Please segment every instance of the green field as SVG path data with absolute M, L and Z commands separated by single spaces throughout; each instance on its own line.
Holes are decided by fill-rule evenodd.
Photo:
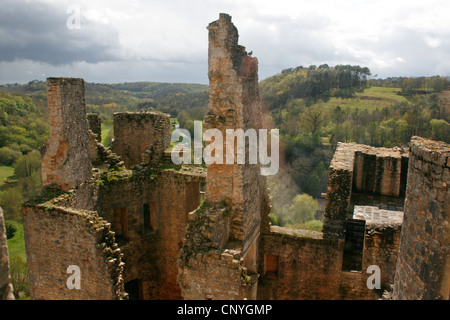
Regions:
M 102 143 L 105 147 L 108 147 L 110 143 L 108 140 L 108 135 L 111 130 L 113 130 L 113 124 L 111 123 L 102 123 L 101 131 Z
M 0 186 L 2 186 L 4 184 L 8 177 L 12 176 L 14 173 L 14 168 L 10 166 L 0 166 Z
M 7 240 L 8 250 L 10 259 L 14 257 L 18 256 L 25 262 L 27 261 L 26 257 L 25 244 L 23 227 L 22 223 L 18 222 L 15 222 L 17 229 L 17 230 L 13 238 Z
M 374 110 L 378 108 L 380 110 L 386 107 L 388 107 L 397 102 L 399 103 L 408 101 L 404 96 L 399 95 L 395 94 L 401 90 L 398 88 L 376 87 L 370 87 L 361 92 L 357 93 L 354 98 L 338 98 L 334 97 L 329 99 L 326 103 L 326 108 L 333 109 L 339 106 L 343 109 L 347 109 L 347 108 L 351 110 L 357 108 L 360 110 L 366 109 L 370 111 Z

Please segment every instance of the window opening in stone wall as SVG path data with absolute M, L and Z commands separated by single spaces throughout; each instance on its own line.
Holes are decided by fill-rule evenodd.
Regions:
M 409 162 L 409 157 L 402 157 L 401 162 L 401 167 L 400 186 L 400 196 L 404 198 L 406 193 L 407 179 L 408 170 Z
M 361 272 L 362 270 L 363 253 L 364 249 L 365 225 L 365 220 L 348 220 L 346 224 L 346 229 L 344 249 L 342 271 L 356 271 Z
M 116 236 L 117 240 L 128 240 L 128 219 L 127 208 L 117 208 L 119 209 L 114 209 L 114 229 Z
M 144 231 L 147 232 L 156 231 L 156 206 L 154 202 L 150 202 L 143 205 L 143 209 L 144 227 Z
M 278 278 L 278 268 L 279 256 L 277 255 L 269 254 L 265 254 L 264 259 L 264 263 L 265 267 L 264 274 L 267 278 L 271 278 L 274 279 Z
M 129 281 L 124 284 L 124 289 L 126 293 L 128 293 L 129 300 L 141 300 L 143 299 L 142 294 L 142 280 L 140 279 L 136 279 Z

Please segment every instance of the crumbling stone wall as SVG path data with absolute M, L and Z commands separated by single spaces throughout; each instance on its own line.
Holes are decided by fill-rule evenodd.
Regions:
M 449 189 L 450 179 L 450 147 L 447 143 L 433 141 L 414 136 L 411 141 L 411 147 L 405 205 L 405 216 L 402 229 L 400 251 L 396 270 L 393 297 L 400 300 L 411 300 L 450 299 L 450 213 L 449 209 L 450 197 Z
M 38 300 L 88 300 L 92 299 L 99 300 L 122 299 L 126 297 L 123 287 L 122 269 L 123 267 L 121 251 L 115 242 L 114 234 L 106 221 L 98 217 L 95 212 L 82 211 L 54 206 L 51 202 L 35 206 L 25 206 L 23 210 L 23 216 L 26 250 L 29 273 L 31 297 Z M 78 266 L 80 270 L 80 289 L 71 289 L 67 288 L 67 281 L 72 274 L 67 270 L 70 265 Z
M 272 227 L 271 232 L 262 236 L 259 262 L 260 260 L 259 271 L 260 277 L 258 285 L 258 299 L 266 300 L 372 300 L 380 298 L 383 291 L 390 288 L 395 271 L 396 253 L 399 241 L 399 228 L 391 227 L 395 232 L 389 233 L 378 226 L 373 226 L 366 229 L 365 234 L 365 245 L 361 272 L 342 270 L 343 263 L 344 239 L 323 239 L 323 233 L 308 233 L 303 230 L 291 230 L 279 227 Z M 372 274 L 367 272 L 369 265 L 378 265 L 381 270 L 381 290 L 368 289 L 367 280 Z
M 2 208 L 0 208 L 0 300 L 14 300 L 13 290 L 10 277 L 9 258 L 7 243 L 6 232 L 4 221 L 3 212 Z
M 255 284 L 257 276 L 251 276 L 247 275 L 246 268 L 242 266 L 242 259 L 239 251 L 232 250 L 228 249 L 224 250 L 213 249 L 205 252 L 199 252 L 188 257 L 184 260 L 179 260 L 179 265 L 182 270 L 179 282 L 181 286 L 182 294 L 183 298 L 187 300 L 242 300 L 256 296 L 256 288 Z
M 122 158 L 127 168 L 131 168 L 134 165 L 145 163 L 155 165 L 161 162 L 164 156 L 164 152 L 170 145 L 171 130 L 170 119 L 170 115 L 156 112 L 122 112 L 114 114 L 114 140 L 110 149 Z
M 394 280 L 403 214 L 399 210 L 403 210 L 402 199 L 402 177 L 407 156 L 402 150 L 378 148 L 352 143 L 348 144 L 339 144 L 330 166 L 325 217 L 323 233 L 308 233 L 299 230 L 291 231 L 278 227 L 263 228 L 259 260 L 259 272 L 261 276 L 258 286 L 258 299 L 378 299 L 384 290 L 389 290 Z M 367 280 L 371 274 L 366 271 L 371 264 L 380 267 L 381 288 L 376 290 L 368 288 Z
M 121 176 L 119 171 L 116 178 L 105 178 L 99 187 L 97 204 L 95 208 L 104 219 L 111 221 L 113 230 L 116 230 L 114 212 L 119 209 L 126 210 L 127 235 L 117 241 L 124 254 L 124 275 L 125 283 L 137 279 L 141 284 L 141 299 L 182 299 L 180 288 L 176 282 L 178 273 L 177 264 L 178 255 L 184 238 L 188 212 L 200 205 L 200 184 L 205 178 L 205 172 L 200 169 L 179 169 L 165 169 L 149 171 L 143 171 L 141 175 L 137 172 L 127 171 Z M 148 205 L 155 219 L 151 229 L 146 229 L 144 219 L 144 205 Z
M 101 142 L 97 141 L 97 137 L 93 132 L 89 130 L 89 154 L 91 161 L 91 163 L 95 169 L 99 169 L 104 170 L 109 169 L 120 168 L 124 166 L 124 162 L 122 161 L 120 156 L 112 152 L 110 148 L 106 148 Z
M 68 212 L 74 215 L 87 213 L 100 216 L 114 235 L 115 247 L 120 248 L 121 260 L 120 276 L 124 285 L 133 280 L 139 281 L 140 287 L 139 299 L 182 299 L 180 288 L 177 283 L 177 260 L 184 236 L 188 212 L 200 205 L 200 183 L 205 180 L 205 171 L 201 168 L 188 168 L 174 167 L 136 171 L 121 169 L 97 173 L 91 180 L 64 194 L 55 196 L 49 205 L 44 205 L 45 209 L 40 208 L 43 205 L 29 204 L 26 212 L 28 217 L 24 217 L 25 234 L 32 239 L 27 242 L 27 256 L 31 258 L 28 262 L 34 275 L 39 275 L 42 264 L 47 269 L 62 268 L 56 266 L 58 261 L 70 261 L 73 252 L 80 257 L 92 255 L 93 251 L 85 247 L 89 244 L 83 240 L 72 242 L 64 236 L 58 237 L 58 233 L 74 233 L 65 227 L 66 222 L 59 221 L 61 215 L 56 215 L 56 223 L 52 209 L 56 208 L 58 212 Z M 32 289 L 32 297 L 36 299 L 55 299 L 57 290 L 64 290 L 63 282 L 57 280 L 53 282 L 45 282 L 41 284 L 42 288 Z M 43 245 L 36 240 L 44 234 L 51 234 L 46 239 L 45 244 L 55 255 L 46 263 L 47 256 L 41 256 Z M 144 208 L 148 204 L 154 219 L 152 229 L 145 229 Z M 122 230 L 115 215 L 118 211 L 125 214 L 126 235 Z M 93 233 L 88 230 L 83 230 L 83 220 L 67 222 L 82 233 Z M 90 292 L 91 299 L 110 299 L 97 292 Z M 80 256 L 79 253 L 84 247 L 87 253 Z M 92 278 L 93 283 L 104 279 Z M 68 299 L 77 298 L 73 296 L 68 295 Z M 41 280 L 33 278 L 37 284 Z M 51 289 L 42 289 L 51 285 Z
M 183 298 L 196 300 L 211 299 L 231 299 L 242 300 L 248 298 L 256 298 L 256 285 L 257 275 L 250 275 L 244 264 L 240 243 L 235 243 L 231 249 L 228 237 L 230 225 L 229 220 L 230 209 L 225 202 L 214 205 L 205 202 L 199 208 L 189 213 L 184 244 L 177 262 L 179 270 L 178 280 Z
M 350 201 L 352 189 L 353 177 L 353 168 L 354 150 L 343 144 L 338 144 L 337 148 L 329 167 L 324 218 L 323 230 L 325 237 L 332 238 L 344 238 L 345 221 L 347 220 L 350 210 Z
M 325 240 L 318 238 L 290 235 L 282 230 L 273 231 L 268 234 L 263 235 L 260 253 L 260 260 L 259 272 L 261 276 L 258 285 L 258 299 L 290 300 L 313 299 L 340 299 L 339 289 L 342 261 L 343 240 Z M 276 261 L 274 266 L 267 265 L 269 258 Z
M 67 190 L 77 186 L 84 181 L 89 179 L 92 175 L 91 171 L 92 167 L 89 155 L 89 146 L 88 123 L 86 117 L 86 111 L 84 89 L 84 80 L 76 78 L 47 78 L 47 94 L 49 118 L 49 135 L 43 149 L 42 164 L 42 179 L 44 187 L 54 184 L 63 190 Z
M 128 141 L 134 151 L 151 140 L 149 149 L 143 148 L 143 161 L 152 166 L 136 166 L 133 170 L 125 168 L 121 158 L 96 140 L 96 135 L 88 129 L 84 105 L 84 89 L 82 79 L 56 79 L 48 82 L 50 92 L 55 84 L 57 92 L 70 93 L 62 97 L 63 103 L 49 102 L 49 109 L 56 115 L 73 112 L 72 102 L 77 100 L 77 115 L 64 119 L 68 122 L 49 120 L 53 136 L 48 142 L 48 148 L 59 148 L 68 144 L 65 140 L 71 131 L 89 139 L 89 144 L 77 145 L 79 151 L 89 153 L 94 168 L 88 167 L 91 175 L 83 175 L 85 171 L 78 172 L 84 180 L 74 174 L 70 190 L 61 191 L 60 185 L 47 184 L 44 189 L 44 197 L 30 202 L 24 208 L 24 226 L 26 237 L 26 248 L 30 273 L 31 294 L 34 299 L 113 299 L 126 297 L 124 291 L 127 284 L 136 280 L 139 284 L 139 299 L 181 299 L 180 288 L 176 282 L 178 270 L 176 263 L 185 233 L 187 214 L 200 205 L 200 185 L 205 179 L 205 168 L 181 166 L 159 162 L 169 141 L 170 128 L 168 115 L 156 113 L 136 113 L 116 114 L 116 120 L 126 127 L 115 132 L 125 134 L 119 142 Z M 65 287 L 65 280 L 71 275 L 64 272 L 72 264 L 81 267 L 82 279 L 82 290 L 70 290 Z M 50 175 L 54 175 L 49 164 L 56 161 L 48 156 L 48 163 L 44 166 Z M 74 154 L 70 152 L 64 158 L 67 163 L 72 165 Z M 146 151 L 157 152 L 150 158 L 145 161 Z
M 402 157 L 403 150 L 391 150 L 384 148 L 364 148 L 367 150 L 361 151 L 355 151 L 354 164 L 354 171 L 353 188 L 354 192 L 378 194 L 384 196 L 388 196 L 397 197 L 405 193 L 402 189 L 401 181 L 402 173 L 405 174 L 407 170 L 407 166 L 402 165 L 402 160 L 408 158 L 407 155 Z

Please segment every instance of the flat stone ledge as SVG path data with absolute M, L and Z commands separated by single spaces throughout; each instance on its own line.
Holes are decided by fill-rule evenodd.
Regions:
M 355 204 L 353 216 L 353 219 L 360 220 L 365 220 L 367 225 L 400 225 L 403 223 L 403 219 L 404 213 L 401 211 L 397 211 L 381 209 L 375 206 L 356 206 Z

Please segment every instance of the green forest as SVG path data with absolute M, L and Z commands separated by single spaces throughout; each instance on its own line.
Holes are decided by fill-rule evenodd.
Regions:
M 272 223 L 276 225 L 320 231 L 322 215 L 318 205 L 321 193 L 326 192 L 329 165 L 338 142 L 355 142 L 380 147 L 407 146 L 412 136 L 416 135 L 450 143 L 450 80 L 441 76 L 425 77 L 375 79 L 367 67 L 345 65 L 329 66 L 325 64 L 318 66 L 298 67 L 286 69 L 275 75 L 261 81 L 259 87 L 267 122 L 271 127 L 280 129 L 281 159 L 279 174 L 267 177 L 273 202 Z M 21 203 L 39 195 L 42 189 L 40 172 L 41 148 L 48 134 L 46 82 L 35 80 L 25 84 L 10 84 L 0 86 L 0 205 L 3 209 L 7 223 L 8 244 L 11 257 L 11 265 L 16 296 L 27 298 L 26 263 L 21 216 Z M 158 111 L 168 113 L 181 127 L 193 131 L 193 120 L 203 120 L 208 104 L 208 86 L 200 84 L 145 82 L 132 82 L 115 84 L 86 83 L 86 100 L 87 112 L 99 114 L 102 120 L 102 131 L 103 143 L 108 146 L 113 136 L 112 121 L 114 111 Z
M 273 223 L 292 226 L 300 225 L 305 222 L 296 215 L 299 200 L 308 204 L 306 198 L 299 199 L 298 195 L 307 194 L 317 200 L 326 189 L 328 174 L 328 167 L 338 142 L 355 142 L 380 147 L 407 146 L 412 136 L 416 135 L 446 142 L 450 142 L 450 99 L 448 79 L 438 76 L 433 77 L 370 79 L 370 69 L 357 66 L 341 65 L 330 67 L 326 64 L 320 66 L 298 67 L 284 70 L 280 73 L 262 81 L 260 85 L 261 96 L 273 127 L 279 128 L 282 148 L 283 166 L 279 174 L 268 179 L 273 199 Z M 311 224 L 321 231 L 320 217 L 317 213 Z

